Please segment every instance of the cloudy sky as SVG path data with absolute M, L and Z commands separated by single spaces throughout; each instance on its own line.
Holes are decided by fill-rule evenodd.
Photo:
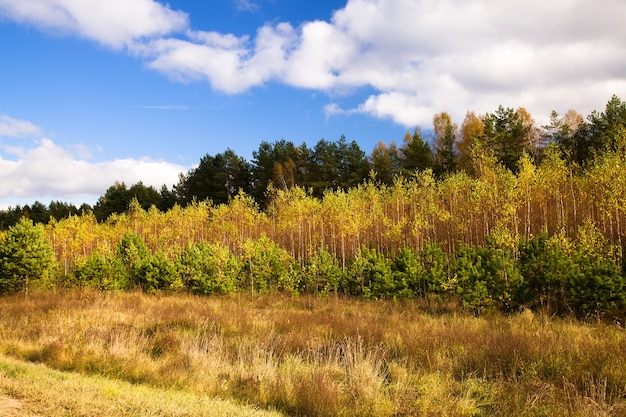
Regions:
M 541 123 L 553 109 L 563 114 L 571 107 L 586 116 L 594 109 L 602 110 L 613 93 L 626 100 L 626 0 L 541 0 L 324 0 L 305 2 L 290 0 L 82 0 L 0 0 L 0 208 L 39 201 L 47 204 L 53 200 L 93 204 L 114 181 L 172 187 L 181 172 L 187 172 L 204 154 L 216 154 L 229 148 L 249 160 L 261 141 L 285 140 L 313 145 L 320 139 L 337 140 L 343 133 L 369 153 L 379 140 L 401 142 L 404 133 L 417 127 L 430 129 L 433 114 L 447 110 L 460 125 L 468 109 L 478 113 L 493 112 L 500 105 L 526 108 Z

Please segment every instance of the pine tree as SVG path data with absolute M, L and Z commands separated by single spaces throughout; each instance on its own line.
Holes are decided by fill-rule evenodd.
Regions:
M 52 275 L 55 263 L 52 247 L 49 241 L 44 235 L 41 228 L 33 225 L 31 220 L 23 218 L 15 225 L 10 228 L 0 243 L 0 293 L 12 293 L 24 290 L 26 294 L 33 282 L 43 282 Z

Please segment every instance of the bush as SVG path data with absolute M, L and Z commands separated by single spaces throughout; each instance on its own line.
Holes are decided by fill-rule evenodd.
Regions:
M 87 287 L 102 290 L 111 290 L 122 291 L 129 288 L 128 276 L 120 259 L 116 257 L 109 257 L 97 253 L 93 253 L 88 256 L 83 264 L 75 268 L 73 275 L 74 277 L 72 284 L 81 287 Z
M 450 274 L 450 262 L 438 243 L 428 242 L 423 250 L 420 254 L 420 258 L 424 273 L 424 280 L 427 291 L 428 297 L 438 301 L 442 301 L 456 292 L 456 283 Z
M 182 284 L 179 278 L 174 264 L 169 260 L 160 251 L 153 256 L 149 258 L 142 263 L 137 276 L 139 286 L 142 290 L 150 293 L 154 293 L 161 290 L 176 290 L 182 288 Z
M 183 286 L 178 283 L 177 272 L 173 264 L 160 252 L 153 255 L 141 237 L 131 232 L 127 232 L 119 243 L 116 250 L 116 256 L 121 263 L 126 276 L 125 279 L 129 284 L 147 292 L 155 292 L 159 290 L 176 289 Z
M 362 296 L 366 298 L 392 298 L 397 295 L 397 291 L 395 279 L 392 269 L 392 262 L 382 254 L 373 249 L 368 249 L 364 247 L 353 261 L 348 271 L 348 293 Z
M 457 281 L 456 291 L 464 307 L 472 310 L 476 313 L 496 309 L 507 311 L 511 309 L 516 300 L 516 296 L 523 284 L 522 278 L 516 267 L 515 261 L 511 253 L 506 249 L 498 246 L 488 240 L 486 247 L 470 247 L 462 244 L 457 251 L 454 266 L 454 270 Z
M 304 276 L 305 289 L 309 292 L 321 295 L 327 295 L 331 292 L 337 294 L 339 290 L 345 283 L 345 275 L 336 257 L 330 253 L 324 248 L 320 248 L 318 252 L 310 256 L 303 272 Z
M 301 290 L 302 276 L 298 266 L 293 258 L 287 251 L 280 247 L 272 240 L 264 236 L 257 240 L 247 240 L 243 246 L 245 264 L 244 269 L 247 273 L 248 279 L 246 283 L 251 290 L 251 294 L 259 294 L 274 292 L 285 292 L 293 294 L 297 294 Z
M 236 292 L 238 287 L 238 279 L 242 266 L 240 260 L 232 255 L 227 247 L 219 244 L 209 244 L 202 242 L 198 244 L 190 244 L 180 255 L 177 266 L 184 286 L 193 293 L 199 295 L 222 294 L 230 294 Z
M 578 273 L 576 263 L 572 261 L 570 243 L 559 236 L 549 237 L 544 231 L 530 240 L 521 242 L 520 247 L 519 269 L 525 281 L 525 285 L 518 295 L 518 300 L 523 304 L 535 309 L 542 309 L 561 314 L 571 311 L 567 299 L 567 287 L 569 282 L 573 280 Z
M 50 285 L 56 263 L 52 247 L 49 241 L 44 235 L 41 228 L 33 225 L 31 220 L 23 218 L 15 226 L 11 226 L 0 242 L 0 293 L 11 293 L 22 291 L 28 292 L 31 285 Z
M 625 295 L 626 285 L 624 277 L 621 273 L 620 268 L 613 260 L 602 257 L 596 254 L 590 254 L 579 249 L 575 255 L 574 260 L 577 265 L 576 274 L 572 274 L 568 284 L 567 293 L 571 308 L 579 316 L 593 315 L 597 316 L 605 313 L 623 309 L 626 300 Z

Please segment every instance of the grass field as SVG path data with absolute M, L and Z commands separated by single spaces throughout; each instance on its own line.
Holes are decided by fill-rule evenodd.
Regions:
M 149 296 L 137 293 L 51 292 L 0 298 L 0 414 L 34 416 L 140 416 L 261 415 L 337 416 L 626 416 L 626 334 L 620 323 L 586 322 L 547 317 L 527 311 L 511 316 L 498 315 L 476 318 L 447 305 L 431 308 L 424 302 L 363 301 L 330 298 L 236 297 Z

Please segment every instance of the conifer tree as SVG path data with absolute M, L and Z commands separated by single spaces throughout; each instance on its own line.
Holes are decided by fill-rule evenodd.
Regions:
M 20 291 L 27 293 L 32 283 L 36 281 L 41 281 L 51 277 L 55 262 L 52 247 L 49 241 L 44 235 L 41 228 L 33 225 L 31 220 L 23 218 L 15 225 L 10 228 L 0 243 L 0 293 L 12 293 Z

